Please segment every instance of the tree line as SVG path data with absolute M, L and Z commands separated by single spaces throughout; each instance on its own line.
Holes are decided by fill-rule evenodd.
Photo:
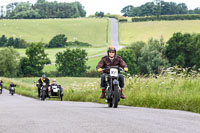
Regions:
M 29 3 L 31 2 L 17 2 L 8 4 L 6 7 L 1 6 L 1 10 L 0 11 L 1 15 L 0 16 L 1 18 L 12 19 L 30 19 L 49 18 L 71 18 L 84 17 L 86 16 L 86 12 L 84 8 L 80 2 L 74 2 L 70 3 L 62 2 L 58 3 L 57 1 L 51 2 L 49 2 L 45 0 L 36 0 L 38 1 L 34 4 Z
M 195 34 L 183 33 L 177 32 L 179 33 L 174 33 L 172 37 L 165 43 L 163 39 L 158 40 L 150 39 L 147 43 L 140 41 L 141 42 L 136 42 L 125 48 L 116 53 L 121 56 L 127 64 L 129 68 L 129 72 L 132 76 L 132 74 L 146 75 L 153 74 L 159 74 L 166 70 L 170 67 L 177 66 L 184 68 L 188 68 L 187 71 L 194 70 L 199 71 L 200 65 L 200 34 Z M 31 43 L 26 49 L 26 57 L 20 57 L 18 52 L 12 47 L 7 47 L 1 50 L 0 51 L 0 76 L 13 77 L 42 76 L 44 66 L 51 63 L 51 62 L 44 50 L 46 50 L 42 43 Z M 85 76 L 86 74 L 89 76 L 98 76 L 95 71 L 88 72 L 89 68 L 86 64 L 87 58 L 87 52 L 78 48 L 76 49 L 71 49 L 67 48 L 64 52 L 58 52 L 56 55 L 56 68 L 57 70 L 46 74 L 48 74 L 54 77 L 57 76 Z
M 136 7 L 132 6 L 134 5 L 129 5 L 125 7 L 121 10 L 121 14 L 122 12 L 124 16 L 132 17 L 139 16 L 151 16 L 166 15 L 183 14 L 200 14 L 200 7 L 198 7 L 193 10 L 189 10 L 186 4 L 184 3 L 180 3 L 178 4 L 174 2 L 167 2 L 159 0 L 154 0 L 154 2 L 148 2 L 140 6 Z
M 57 34 L 59 35 L 55 35 L 49 42 L 50 43 L 43 43 L 43 45 L 47 48 L 61 48 L 70 46 L 77 47 L 75 46 L 82 47 L 87 47 L 92 46 L 91 44 L 83 42 L 78 41 L 72 42 L 67 42 L 67 36 L 66 38 L 65 34 Z M 27 42 L 23 39 L 19 38 L 9 37 L 9 38 L 4 35 L 3 34 L 0 38 L 0 47 L 7 47 L 11 46 L 15 48 L 26 48 L 32 43 Z
M 133 74 L 142 74 L 140 75 L 149 74 L 160 74 L 161 72 L 169 67 L 178 66 L 184 68 L 191 68 L 187 70 L 189 70 L 193 69 L 198 71 L 200 67 L 200 34 L 194 34 L 184 33 L 177 32 L 179 33 L 174 33 L 172 37 L 165 43 L 162 38 L 159 40 L 150 39 L 147 43 L 140 41 L 142 42 L 136 42 L 132 44 L 128 47 L 119 51 L 118 54 L 121 55 L 129 67 L 130 73 Z
M 37 77 L 44 73 L 43 70 L 45 65 L 51 64 L 50 60 L 45 52 L 45 48 L 42 43 L 31 43 L 26 49 L 26 57 L 20 57 L 19 53 L 12 47 L 7 47 L 0 50 L 0 76 L 9 77 L 33 77 L 37 76 Z M 78 48 L 74 49 L 70 49 L 68 48 L 63 52 L 58 52 L 56 55 L 56 65 L 57 71 L 53 72 L 51 72 L 54 77 L 59 75 L 60 76 L 83 76 L 87 69 L 89 69 L 89 68 L 86 64 L 87 58 L 87 54 L 85 51 Z

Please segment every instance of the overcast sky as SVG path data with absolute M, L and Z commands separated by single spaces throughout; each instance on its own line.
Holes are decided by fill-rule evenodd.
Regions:
M 139 6 L 147 2 L 154 1 L 152 0 L 58 0 L 55 1 L 61 2 L 72 2 L 77 1 L 81 2 L 84 7 L 85 7 L 87 14 L 87 16 L 93 14 L 97 11 L 103 11 L 104 13 L 119 14 L 122 8 L 128 5 Z M 173 1 L 171 2 L 182 3 L 186 3 L 189 9 L 193 9 L 197 7 L 200 7 L 200 0 L 163 0 L 167 2 Z M 38 0 L 1 0 L 0 5 L 6 5 L 10 3 L 17 2 L 24 2 L 29 1 L 30 3 L 34 3 Z M 47 0 L 48 1 L 54 1 L 56 0 Z

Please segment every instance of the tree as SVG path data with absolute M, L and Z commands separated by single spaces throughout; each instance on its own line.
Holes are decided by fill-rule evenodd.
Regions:
M 132 11 L 134 7 L 131 5 L 129 5 L 125 7 L 121 10 L 121 13 L 128 15 L 130 17 L 131 16 L 130 12 Z
M 40 75 L 44 72 L 42 72 L 43 69 L 45 64 L 50 64 L 51 62 L 44 50 L 44 47 L 42 43 L 33 43 L 26 49 L 26 53 L 27 57 L 22 57 L 24 58 L 20 59 L 20 65 L 21 71 L 24 76 L 42 76 Z
M 141 50 L 141 55 L 138 60 L 138 63 L 141 74 L 156 74 L 160 73 L 163 68 L 167 68 L 169 65 L 168 61 L 165 56 L 165 53 L 166 49 L 162 40 L 160 41 L 151 39 L 151 40 L 148 41 L 148 44 L 144 46 Z
M 96 12 L 95 15 L 97 17 L 104 17 L 104 12 L 100 11 L 101 12 Z
M 156 13 L 157 16 L 158 21 L 160 19 L 161 9 L 161 0 L 154 0 L 155 3 L 157 7 L 156 9 L 157 15 Z
M 7 42 L 6 46 L 13 46 L 15 42 L 13 37 L 10 37 Z
M 7 42 L 7 39 L 5 35 L 2 35 L 0 39 L 0 47 L 5 46 L 6 46 Z
M 169 61 L 173 66 L 178 65 L 182 67 L 191 67 L 195 66 L 198 68 L 200 68 L 200 62 L 199 64 L 200 56 L 200 34 L 191 34 L 187 33 L 183 34 L 179 32 L 178 33 L 174 33 L 172 37 L 171 37 L 167 43 L 168 44 L 167 47 L 166 55 L 169 60 Z
M 132 44 L 127 48 L 130 49 L 131 49 L 135 55 L 136 57 L 136 63 L 138 66 L 138 59 L 141 55 L 141 49 L 147 44 L 141 41 L 140 42 L 136 42 Z
M 18 72 L 19 68 L 18 65 L 19 67 L 18 59 L 19 61 L 19 53 L 11 47 L 7 47 L 9 48 L 5 48 L 1 50 L 0 51 L 0 76 L 9 77 L 16 77 L 19 71 Z
M 55 36 L 54 36 L 50 42 L 49 41 L 49 46 L 48 47 L 50 48 L 63 47 L 66 45 L 67 37 L 66 38 L 64 34 L 60 34 Z
M 82 76 L 86 71 L 86 70 L 90 67 L 86 66 L 87 56 L 87 52 L 86 54 L 85 50 L 78 49 L 74 49 L 70 50 L 71 49 L 66 49 L 66 51 L 57 53 L 56 56 L 56 66 L 57 70 L 63 74 L 63 76 Z
M 136 57 L 135 53 L 132 53 L 134 52 L 130 49 L 123 49 L 119 51 L 116 53 L 122 57 L 122 58 L 126 63 L 129 69 L 129 73 L 131 74 L 135 74 L 138 73 L 138 70 L 136 62 Z

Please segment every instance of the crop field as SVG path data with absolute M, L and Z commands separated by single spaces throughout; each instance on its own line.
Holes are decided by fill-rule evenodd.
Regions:
M 29 42 L 40 42 L 48 43 L 52 37 L 58 34 L 63 34 L 67 35 L 68 41 L 76 41 L 76 40 L 89 43 L 93 45 L 94 46 L 100 46 L 105 45 L 109 42 L 108 35 L 108 31 L 109 23 L 107 19 L 79 18 L 77 19 L 31 19 L 23 20 L 25 19 L 11 20 L 0 20 L 0 37 L 1 35 L 5 35 L 8 37 L 18 37 L 23 39 Z
M 188 33 L 200 33 L 200 20 L 186 20 L 182 21 L 162 21 L 144 22 L 119 23 L 119 36 L 120 44 L 125 45 L 127 45 L 137 41 L 143 41 L 147 42 L 150 38 L 159 39 L 162 37 L 164 38 L 164 41 L 168 41 L 169 38 L 172 37 L 173 33 L 177 32 Z

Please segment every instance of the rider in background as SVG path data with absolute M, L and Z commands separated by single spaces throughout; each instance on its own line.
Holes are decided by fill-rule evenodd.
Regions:
M 107 67 L 110 66 L 118 66 L 123 68 L 126 73 L 128 70 L 128 68 L 126 64 L 121 57 L 121 56 L 116 55 L 116 49 L 112 46 L 110 46 L 107 51 L 107 54 L 109 55 L 102 57 L 102 58 L 98 64 L 96 68 L 96 69 L 98 72 L 102 72 L 103 71 L 103 73 L 101 77 L 101 85 L 100 85 L 102 90 L 102 94 L 101 94 L 100 98 L 105 98 L 105 86 L 106 88 L 105 77 L 108 73 L 109 75 L 109 70 L 104 70 L 104 72 L 102 69 Z M 119 85 L 121 89 L 121 98 L 124 99 L 127 97 L 123 94 L 124 84 L 124 79 L 123 75 L 119 74 Z
M 0 80 L 0 88 L 2 91 L 3 87 L 3 82 L 1 78 Z
M 60 86 L 56 83 L 56 79 L 53 79 L 51 86 L 50 84 L 51 92 L 52 95 L 53 91 L 52 86 L 58 86 L 56 87 Z M 63 93 L 63 88 L 61 86 L 60 91 L 62 95 Z
M 11 92 L 11 87 L 15 87 L 16 86 L 12 81 L 9 87 L 9 95 Z
M 46 76 L 44 73 L 42 76 L 38 81 L 38 86 L 37 84 L 38 90 L 38 97 L 40 97 L 40 88 L 42 87 L 43 83 L 47 83 L 46 84 L 48 87 L 50 83 L 50 81 Z M 48 93 L 48 88 L 47 91 L 47 97 L 51 98 L 50 97 Z

